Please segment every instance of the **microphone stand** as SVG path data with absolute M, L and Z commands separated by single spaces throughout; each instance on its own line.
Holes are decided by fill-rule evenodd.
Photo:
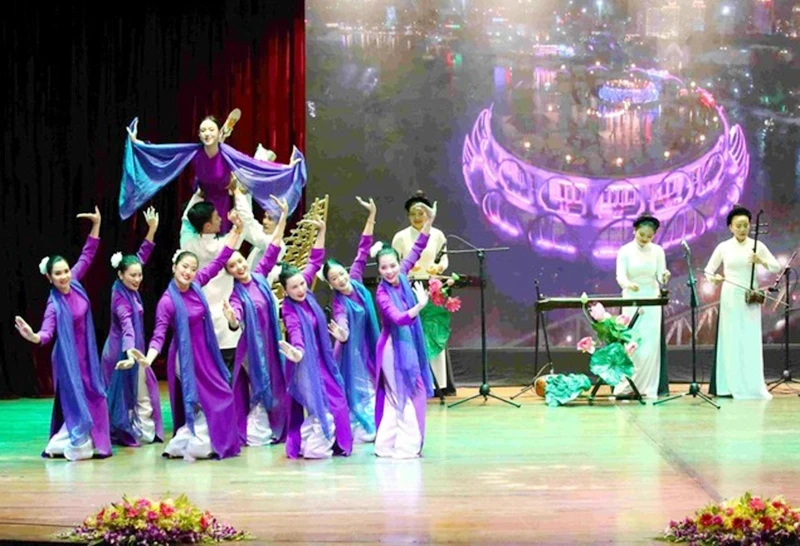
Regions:
M 696 342 L 696 310 L 698 306 L 698 300 L 696 288 L 696 279 L 694 275 L 691 263 L 691 253 L 687 245 L 685 248 L 685 253 L 688 269 L 688 276 L 687 285 L 690 290 L 691 324 L 691 345 L 692 367 L 692 381 L 689 387 L 689 390 L 683 393 L 654 402 L 653 406 L 690 395 L 695 398 L 699 397 L 703 400 L 717 409 L 721 408 L 710 397 L 702 392 L 697 381 L 697 365 Z
M 510 247 L 479 248 L 459 237 L 451 234 L 450 236 L 462 242 L 471 248 L 463 250 L 448 250 L 446 254 L 452 254 L 475 253 L 478 259 L 479 268 L 480 305 L 481 327 L 481 347 L 482 369 L 482 383 L 477 394 L 449 405 L 448 407 L 451 408 L 483 396 L 485 403 L 490 397 L 516 407 L 521 407 L 519 404 L 496 395 L 491 392 L 491 388 L 488 377 L 488 365 L 486 335 L 485 294 L 485 272 L 484 268 L 485 252 L 507 251 Z
M 781 279 L 785 279 L 784 310 L 784 369 L 780 378 L 767 384 L 770 392 L 781 384 L 788 383 L 800 383 L 800 382 L 792 377 L 792 373 L 789 364 L 789 329 L 790 313 L 797 309 L 790 308 L 790 294 L 791 290 L 790 283 L 790 274 L 793 270 L 790 266 L 797 253 L 796 251 L 787 262 L 783 270 L 778 276 L 773 286 L 768 290 L 775 293 L 778 289 Z
M 547 330 L 546 318 L 544 313 L 537 308 L 535 322 L 535 344 L 536 348 L 534 358 L 534 369 L 538 370 L 532 380 L 515 395 L 511 396 L 511 400 L 513 400 L 535 387 L 537 379 L 542 376 L 544 372 L 549 366 L 550 374 L 554 374 L 554 366 L 551 354 Z M 540 369 L 539 364 L 539 337 L 540 323 L 543 334 L 547 358 L 547 361 Z M 541 301 L 542 297 L 538 278 L 535 283 L 537 302 Z

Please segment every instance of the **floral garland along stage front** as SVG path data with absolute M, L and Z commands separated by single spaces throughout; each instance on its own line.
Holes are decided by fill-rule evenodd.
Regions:
M 124 495 L 121 503 L 113 503 L 104 507 L 97 513 L 86 518 L 82 524 L 69 531 L 57 534 L 56 538 L 92 544 L 130 544 L 154 546 L 187 543 L 206 543 L 249 540 L 253 537 L 244 532 L 222 523 L 210 513 L 193 506 L 185 495 L 181 495 L 174 499 L 168 498 L 153 501 L 145 498 L 130 498 Z
M 674 543 L 688 543 L 700 546 L 713 545 L 729 546 L 742 544 L 779 546 L 784 545 L 795 545 L 800 543 L 800 511 L 791 507 L 784 497 L 762 498 L 748 492 L 738 498 L 719 503 L 711 503 L 696 512 L 693 517 L 671 522 L 659 540 Z

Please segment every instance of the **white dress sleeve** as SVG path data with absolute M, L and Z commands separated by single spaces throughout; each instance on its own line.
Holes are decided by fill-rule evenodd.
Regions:
M 616 260 L 616 281 L 622 290 L 626 290 L 631 284 L 627 274 L 628 266 L 628 248 L 625 244 L 618 252 Z
M 766 262 L 766 266 L 765 266 L 770 273 L 777 273 L 781 271 L 781 265 L 769 250 L 763 243 L 759 241 L 757 245 L 757 254 L 760 258 Z
M 724 243 L 720 243 L 715 249 L 704 270 L 707 279 L 711 281 L 714 276 L 719 268 L 723 261 L 723 247 Z

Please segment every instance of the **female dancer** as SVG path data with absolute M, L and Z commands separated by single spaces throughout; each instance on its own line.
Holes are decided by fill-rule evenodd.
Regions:
M 413 291 L 406 275 L 416 262 L 428 243 L 430 230 L 436 215 L 436 203 L 432 207 L 424 206 L 427 218 L 411 251 L 401 264 L 397 252 L 387 245 L 377 253 L 378 270 L 382 279 L 377 289 L 376 298 L 382 317 L 382 328 L 377 348 L 379 370 L 378 391 L 376 407 L 377 434 L 375 442 L 375 454 L 380 457 L 411 458 L 420 456 L 424 442 L 426 398 L 432 396 L 432 380 L 421 323 L 418 316 L 428 302 L 428 296 L 420 282 L 415 284 Z
M 235 226 L 228 236 L 225 246 L 215 260 L 198 271 L 198 259 L 192 252 L 178 251 L 173 259 L 173 279 L 157 305 L 155 328 L 144 365 L 150 366 L 163 347 L 168 328 L 173 328 L 173 339 L 169 349 L 167 372 L 175 434 L 166 447 L 163 455 L 170 457 L 182 457 L 187 461 L 214 456 L 225 458 L 237 455 L 241 449 L 237 428 L 231 424 L 236 422 L 233 392 L 230 386 L 230 376 L 224 362 L 214 333 L 208 305 L 201 288 L 221 271 L 232 254 L 242 231 L 241 221 L 235 211 L 231 211 L 228 218 Z
M 51 423 L 51 437 L 42 455 L 46 457 L 61 456 L 72 461 L 97 457 L 102 458 L 112 456 L 105 388 L 99 361 L 90 303 L 86 291 L 79 281 L 84 277 L 97 251 L 101 221 L 99 210 L 95 207 L 95 212 L 79 214 L 77 218 L 86 218 L 92 221 L 92 228 L 78 260 L 71 269 L 63 256 L 53 255 L 40 262 L 40 271 L 52 285 L 40 331 L 36 334 L 22 317 L 15 316 L 15 327 L 25 340 L 38 344 L 48 344 L 56 334 L 52 357 L 55 391 L 55 399 Z
M 750 304 L 745 301 L 745 287 L 749 286 L 754 264 L 767 268 L 772 273 L 780 272 L 780 265 L 761 240 L 755 245 L 754 240 L 748 237 L 752 215 L 748 209 L 736 205 L 727 216 L 727 224 L 733 236 L 716 247 L 705 269 L 707 279 L 715 283 L 723 282 L 720 298 L 715 364 L 711 376 L 710 394 L 720 396 L 731 396 L 737 399 L 768 399 L 772 397 L 765 385 L 763 370 L 762 330 L 761 325 L 762 313 L 760 304 Z M 724 269 L 724 276 L 715 273 L 721 264 Z
M 309 459 L 328 458 L 334 454 L 347 456 L 351 453 L 353 440 L 343 382 L 335 361 L 328 331 L 338 334 L 339 326 L 332 320 L 326 329 L 325 315 L 309 288 L 322 264 L 324 256 L 325 224 L 319 220 L 303 220 L 316 226 L 319 231 L 307 265 L 303 271 L 291 266 L 284 266 L 279 278 L 286 294 L 283 303 L 283 318 L 288 341 L 280 341 L 281 352 L 292 364 L 287 363 L 285 374 L 289 392 L 293 398 L 286 449 L 288 458 L 303 457 Z M 308 416 L 304 419 L 304 408 Z
M 112 288 L 111 309 L 111 324 L 102 354 L 101 363 L 105 378 L 109 385 L 108 398 L 112 439 L 116 443 L 126 446 L 139 446 L 139 442 L 150 443 L 157 439 L 161 443 L 164 437 L 157 380 L 151 368 L 139 365 L 135 360 L 145 348 L 143 309 L 139 288 L 143 278 L 142 269 L 147 262 L 155 246 L 153 242 L 159 221 L 158 215 L 151 206 L 144 214 L 149 229 L 136 255 L 123 256 L 118 251 L 111 260 L 118 277 Z
M 238 117 L 232 114 L 223 128 L 213 116 L 208 116 L 201 121 L 198 132 L 200 142 L 196 144 L 168 144 L 160 145 L 144 143 L 138 140 L 138 119 L 134 120 L 128 128 L 129 138 L 126 143 L 120 194 L 120 215 L 124 219 L 129 217 L 163 187 L 179 175 L 189 163 L 193 164 L 198 185 L 223 219 L 222 233 L 227 232 L 230 227 L 226 220 L 227 213 L 231 208 L 229 191 L 231 172 L 250 191 L 256 201 L 266 210 L 276 211 L 268 195 L 275 194 L 287 200 L 292 212 L 299 201 L 306 178 L 305 160 L 300 152 L 294 147 L 290 164 L 285 165 L 259 160 L 237 151 L 224 143 Z
M 349 407 L 355 443 L 367 443 L 375 440 L 375 409 L 376 349 L 378 337 L 380 331 L 372 297 L 363 284 L 362 279 L 372 241 L 377 207 L 372 199 L 366 202 L 357 197 L 358 203 L 370 212 L 359 242 L 357 254 L 349 272 L 336 259 L 328 259 L 323 266 L 323 276 L 334 291 L 332 304 L 333 318 L 339 328 L 331 328 L 331 333 L 336 340 L 334 354 L 343 378 Z
M 407 257 L 418 238 L 421 230 L 427 219 L 426 209 L 430 209 L 431 204 L 423 192 L 419 191 L 404 203 L 410 225 L 396 234 L 392 241 L 392 246 L 397 252 L 401 259 Z M 430 328 L 430 315 L 426 315 L 428 310 L 423 310 L 420 317 L 429 346 L 437 348 L 428 351 L 428 356 L 438 387 L 447 395 L 455 394 L 456 390 L 452 380 L 452 373 L 448 370 L 446 354 L 446 346 L 449 336 L 449 328 L 447 332 L 447 338 L 437 339 L 437 333 L 442 332 L 440 328 Z M 409 273 L 410 280 L 425 280 L 433 276 L 442 274 L 449 266 L 447 254 L 440 254 L 446 248 L 446 237 L 438 228 L 431 227 L 428 243 L 413 266 Z
M 233 376 L 233 387 L 237 412 L 240 439 L 250 447 L 285 441 L 290 404 L 283 373 L 284 360 L 279 352 L 279 343 L 281 336 L 276 302 L 266 276 L 276 264 L 279 255 L 288 213 L 287 201 L 274 198 L 282 212 L 272 241 L 262 258 L 251 273 L 248 262 L 237 250 L 227 262 L 226 270 L 234 279 L 234 288 L 229 303 L 224 301 L 223 309 L 230 328 L 236 330 L 244 321 L 244 334 L 240 337 L 236 352 Z
M 622 246 L 617 256 L 616 267 L 616 279 L 625 298 L 657 298 L 660 294 L 660 284 L 665 284 L 672 274 L 666 269 L 666 261 L 664 249 L 652 241 L 660 225 L 659 219 L 644 213 L 633 222 L 634 240 Z M 634 336 L 638 336 L 638 346 L 631 358 L 634 365 L 633 381 L 642 396 L 646 398 L 657 398 L 659 394 L 669 394 L 666 360 L 666 348 L 663 327 L 663 314 L 661 309 L 651 308 L 638 308 L 638 315 L 633 327 Z M 630 393 L 631 389 L 626 379 L 614 388 L 614 395 L 625 395 Z M 624 307 L 622 313 L 631 318 L 637 311 L 636 307 Z

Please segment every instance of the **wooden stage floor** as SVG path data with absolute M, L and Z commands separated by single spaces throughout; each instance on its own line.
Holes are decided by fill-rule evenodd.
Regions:
M 75 463 L 38 457 L 45 444 L 52 399 L 0 401 L 0 540 L 44 540 L 125 493 L 146 496 L 187 493 L 193 502 L 257 537 L 254 543 L 324 543 L 649 544 L 671 519 L 682 517 L 708 501 L 736 496 L 748 490 L 765 495 L 784 494 L 795 506 L 800 504 L 800 398 L 786 389 L 772 401 L 721 401 L 721 411 L 689 397 L 659 406 L 604 402 L 591 406 L 579 401 L 568 407 L 548 408 L 536 395 L 523 395 L 519 409 L 494 401 L 485 405 L 477 401 L 449 409 L 433 401 L 428 408 L 427 439 L 422 459 L 402 461 L 376 459 L 370 446 L 357 446 L 352 457 L 323 461 L 289 461 L 281 447 L 246 448 L 240 457 L 224 461 L 185 462 L 160 458 L 160 444 L 137 449 L 116 449 L 113 458 Z M 493 392 L 506 397 L 519 389 L 501 388 Z M 461 388 L 460 395 L 472 395 L 476 389 Z

